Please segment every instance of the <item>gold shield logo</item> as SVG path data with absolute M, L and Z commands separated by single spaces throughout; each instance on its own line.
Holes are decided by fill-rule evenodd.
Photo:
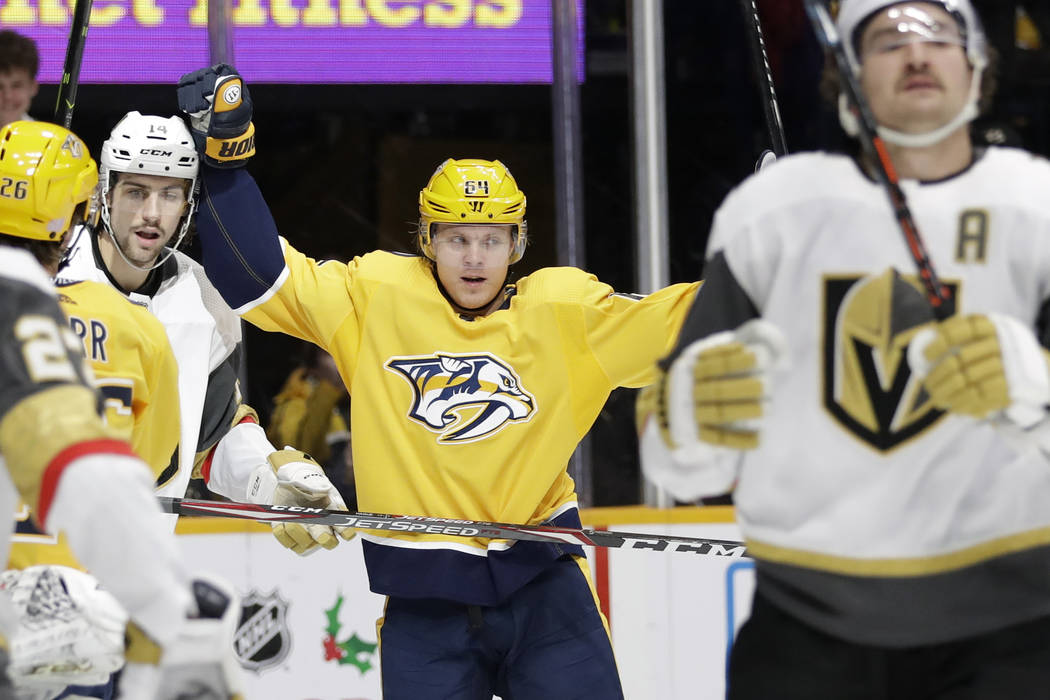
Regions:
M 929 404 L 928 395 L 907 364 L 907 346 L 921 328 L 935 319 L 916 276 L 903 277 L 892 268 L 877 276 L 826 276 L 824 280 L 824 330 L 823 366 L 825 406 L 839 424 L 870 447 L 882 452 L 889 451 L 932 426 L 944 414 Z M 957 293 L 956 284 L 946 284 L 951 288 L 953 304 Z

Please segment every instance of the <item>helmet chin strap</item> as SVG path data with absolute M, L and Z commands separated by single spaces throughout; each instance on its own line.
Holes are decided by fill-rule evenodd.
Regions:
M 133 268 L 142 271 L 149 272 L 163 265 L 174 253 L 185 237 L 189 227 L 189 220 L 187 216 L 177 239 L 172 245 L 167 247 L 166 253 L 148 267 L 130 260 L 127 256 L 112 230 L 108 221 L 103 222 L 103 228 L 109 236 L 113 245 L 121 259 L 128 265 Z
M 980 84 L 984 66 L 978 66 L 973 69 L 967 102 L 955 117 L 942 126 L 927 132 L 916 134 L 902 132 L 882 126 L 878 126 L 878 132 L 884 141 L 907 148 L 923 148 L 940 142 L 958 129 L 974 120 L 979 114 L 977 104 L 979 97 Z M 845 131 L 852 137 L 859 135 L 859 126 L 856 118 L 851 110 L 845 95 L 840 93 L 838 101 L 838 111 L 840 123 Z

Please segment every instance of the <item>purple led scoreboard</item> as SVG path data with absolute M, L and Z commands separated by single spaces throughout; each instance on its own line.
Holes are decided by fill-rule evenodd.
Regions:
M 231 27 L 235 64 L 248 81 L 256 83 L 549 83 L 552 79 L 552 0 L 233 0 Z M 208 65 L 207 0 L 95 0 L 80 76 L 81 83 L 172 83 L 183 73 Z M 40 83 L 58 83 L 68 38 L 73 0 L 0 0 L 0 26 L 34 37 L 41 50 Z M 577 0 L 577 78 L 583 78 L 583 0 Z

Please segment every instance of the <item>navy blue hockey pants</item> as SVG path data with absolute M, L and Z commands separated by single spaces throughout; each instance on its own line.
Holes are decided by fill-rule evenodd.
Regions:
M 623 695 L 608 633 L 588 577 L 582 571 L 587 561 L 566 555 L 501 604 L 493 607 L 470 606 L 442 600 L 389 598 L 379 627 L 383 700 L 491 700 L 493 694 L 507 700 L 621 700 Z

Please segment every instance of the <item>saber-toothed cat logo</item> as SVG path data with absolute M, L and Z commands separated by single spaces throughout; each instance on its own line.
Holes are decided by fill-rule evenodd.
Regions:
M 386 368 L 403 376 L 414 389 L 413 404 L 407 416 L 439 434 L 438 443 L 465 443 L 483 439 L 505 428 L 509 423 L 528 421 L 536 411 L 536 399 L 521 386 L 520 378 L 507 363 L 488 353 L 464 355 L 437 353 L 428 356 L 394 357 L 385 364 Z

